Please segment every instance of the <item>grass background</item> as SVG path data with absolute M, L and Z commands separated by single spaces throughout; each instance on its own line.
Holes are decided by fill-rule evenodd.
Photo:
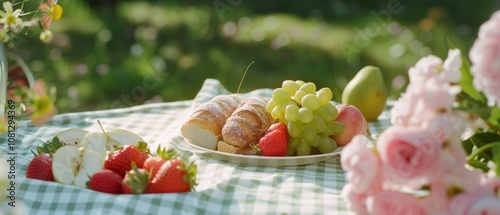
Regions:
M 53 22 L 54 40 L 48 44 L 44 44 L 26 34 L 26 40 L 15 46 L 16 51 L 28 64 L 36 76 L 57 89 L 57 104 L 59 113 L 126 107 L 151 102 L 163 102 L 193 99 L 206 78 L 217 78 L 230 90 L 235 92 L 245 69 L 253 61 L 239 92 L 246 92 L 259 88 L 277 88 L 285 79 L 312 81 L 319 87 L 330 87 L 334 93 L 334 100 L 340 101 L 342 90 L 349 80 L 365 65 L 374 65 L 381 68 L 392 99 L 397 98 L 406 85 L 408 69 L 422 57 L 433 54 L 445 59 L 449 48 L 447 40 L 452 41 L 466 56 L 476 36 L 480 24 L 487 20 L 499 5 L 498 1 L 489 0 L 469 1 L 463 0 L 421 1 L 401 0 L 379 1 L 292 1 L 278 0 L 270 2 L 261 0 L 165 1 L 90 0 L 86 1 L 59 0 L 65 11 L 61 20 Z

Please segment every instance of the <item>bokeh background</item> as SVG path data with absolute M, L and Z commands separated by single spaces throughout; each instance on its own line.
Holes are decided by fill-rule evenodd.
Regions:
M 252 63 L 240 89 L 243 93 L 259 88 L 277 88 L 285 79 L 312 81 L 319 87 L 329 87 L 335 92 L 334 100 L 340 101 L 342 90 L 349 80 L 364 66 L 373 65 L 381 67 L 391 99 L 396 99 L 407 84 L 407 70 L 422 57 L 433 54 L 446 59 L 450 41 L 466 55 L 476 37 L 478 28 L 500 5 L 500 1 L 486 0 L 471 1 L 465 0 L 418 1 L 406 0 L 374 1 L 354 0 L 307 1 L 263 0 L 159 1 L 95 0 L 58 0 L 64 9 L 63 19 L 53 22 L 54 40 L 46 45 L 37 40 L 27 40 L 16 47 L 35 75 L 57 89 L 57 103 L 59 113 L 128 107 L 151 102 L 165 102 L 193 99 L 206 78 L 218 79 L 231 91 L 236 92 L 244 71 Z

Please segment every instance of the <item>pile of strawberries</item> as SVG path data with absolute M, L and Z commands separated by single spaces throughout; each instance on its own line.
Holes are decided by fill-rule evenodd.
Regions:
M 154 193 L 167 193 L 188 192 L 193 190 L 196 183 L 196 178 L 197 168 L 194 163 L 179 155 L 173 149 L 168 150 L 159 147 L 154 154 L 150 153 L 146 143 L 139 142 L 135 145 L 125 145 L 106 155 L 104 163 L 104 168 L 93 174 L 88 181 L 88 188 L 96 191 L 113 194 L 131 194 Z M 26 172 L 26 177 L 29 178 L 50 181 L 54 181 L 52 170 L 52 159 L 50 153 L 42 153 L 35 156 L 28 166 Z

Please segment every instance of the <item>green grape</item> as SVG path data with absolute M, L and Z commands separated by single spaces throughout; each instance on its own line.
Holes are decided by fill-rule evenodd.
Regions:
M 291 137 L 300 137 L 302 134 L 303 123 L 299 121 L 290 121 L 287 123 L 288 133 Z
M 297 80 L 295 81 L 299 86 L 299 87 L 305 84 L 305 82 L 301 80 Z
M 289 92 L 286 90 L 282 88 L 276 88 L 272 93 L 272 99 L 278 104 L 284 103 L 289 101 L 291 100 L 291 96 Z
M 276 119 L 280 119 L 280 118 L 284 117 L 284 110 L 282 106 L 280 105 L 279 105 L 274 108 L 273 109 L 271 113 L 271 116 Z
M 313 112 L 310 110 L 304 107 L 301 107 L 298 112 L 298 119 L 303 123 L 310 123 L 313 119 Z
M 334 133 L 334 128 L 333 121 L 329 121 L 331 122 L 325 122 L 325 128 L 323 132 L 322 131 L 322 135 L 329 136 L 333 135 Z
M 302 106 L 307 108 L 311 110 L 311 111 L 315 111 L 319 109 L 320 107 L 320 105 L 319 100 L 317 96 L 313 94 L 306 94 L 301 100 L 301 102 Z
M 311 147 L 306 141 L 302 140 L 300 144 L 297 147 L 297 156 L 303 156 L 310 155 L 311 153 Z
M 267 104 L 266 107 L 266 111 L 270 113 L 272 113 L 273 109 L 278 105 L 273 99 L 270 99 Z
M 302 136 L 303 140 L 308 141 L 312 141 L 316 139 L 316 135 L 317 133 L 314 128 L 311 124 L 305 124 L 302 129 Z
M 299 104 L 301 104 L 301 101 L 304 96 L 307 95 L 307 92 L 303 91 L 305 90 L 300 90 L 300 89 L 295 93 L 294 97 L 294 101 L 298 103 Z
M 310 94 L 314 94 L 316 91 L 316 85 L 312 82 L 308 82 L 304 84 L 299 88 L 299 90 L 303 90 L 307 93 Z
M 330 102 L 325 105 L 329 110 L 330 110 L 333 115 L 333 118 L 336 119 L 338 115 L 338 111 L 337 107 L 332 103 Z
M 315 114 L 313 115 L 313 119 L 310 124 L 312 124 L 314 128 L 317 133 L 322 133 L 325 129 L 325 123 L 324 121 L 319 115 Z
M 312 147 L 318 147 L 320 144 L 321 136 L 318 134 L 316 134 L 315 139 L 311 141 L 308 141 L 308 144 Z
M 295 95 L 295 94 L 298 90 L 300 87 L 301 86 L 297 83 L 293 81 L 289 80 L 285 80 L 282 84 L 282 88 L 286 90 L 291 94 L 289 95 Z
M 335 135 L 340 134 L 345 130 L 345 125 L 342 123 L 337 121 L 333 121 L 332 124 L 333 128 L 332 126 L 333 133 L 332 131 L 333 134 L 331 135 Z
M 298 120 L 298 115 L 299 107 L 295 104 L 290 104 L 286 106 L 285 111 L 285 118 L 287 121 L 294 122 Z
M 320 152 L 324 154 L 333 152 L 337 147 L 337 143 L 332 139 L 328 137 L 324 137 L 320 139 L 318 148 Z
M 285 155 L 286 156 L 291 156 L 295 155 L 296 151 L 297 148 L 295 147 L 296 148 L 290 147 L 289 146 Z
M 333 94 L 330 88 L 325 87 L 316 92 L 316 94 L 318 98 L 321 105 L 324 105 L 328 103 L 332 100 L 333 96 Z
M 314 112 L 316 113 L 325 121 L 329 122 L 335 120 L 338 115 L 338 112 L 336 108 L 334 109 L 330 108 L 332 107 L 328 105 L 321 105 L 318 110 Z
M 302 140 L 302 137 L 298 136 L 300 137 L 293 137 L 289 138 L 288 144 L 289 146 L 289 148 L 295 148 L 299 145 Z

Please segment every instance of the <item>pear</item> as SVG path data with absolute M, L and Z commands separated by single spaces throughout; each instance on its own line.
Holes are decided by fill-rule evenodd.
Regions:
M 367 121 L 369 122 L 377 120 L 378 116 L 383 112 L 387 101 L 387 92 L 381 70 L 377 67 L 373 66 L 365 66 L 351 79 L 344 89 L 342 96 L 342 103 L 352 105 L 356 107 L 360 110 Z

